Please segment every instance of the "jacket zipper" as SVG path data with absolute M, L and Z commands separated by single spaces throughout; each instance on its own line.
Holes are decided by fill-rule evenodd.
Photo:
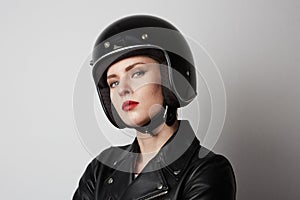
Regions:
M 142 200 L 150 200 L 163 195 L 168 193 L 168 191 L 163 191 L 163 192 L 156 194 L 152 196 L 148 197 Z

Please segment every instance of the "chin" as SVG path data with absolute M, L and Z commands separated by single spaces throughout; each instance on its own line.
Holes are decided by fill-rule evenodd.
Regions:
M 125 120 L 124 118 L 123 121 L 129 126 L 142 126 L 146 124 L 150 119 L 147 115 L 147 117 L 145 116 L 143 116 L 136 114 L 135 115 L 127 116 Z

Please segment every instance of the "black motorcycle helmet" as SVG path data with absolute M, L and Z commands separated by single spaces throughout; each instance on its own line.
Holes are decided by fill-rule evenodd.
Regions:
M 196 75 L 193 58 L 189 45 L 181 33 L 170 23 L 160 18 L 147 15 L 135 15 L 120 19 L 105 28 L 96 40 L 92 53 L 92 59 L 90 63 L 93 68 L 93 76 L 101 103 L 105 113 L 112 124 L 118 128 L 128 127 L 120 118 L 111 102 L 110 95 L 110 90 L 106 80 L 106 74 L 109 67 L 114 63 L 124 58 L 139 55 L 146 55 L 158 61 L 161 65 L 166 67 L 161 67 L 162 88 L 164 99 L 164 106 L 167 112 L 163 111 L 154 116 L 147 124 L 142 127 L 135 127 L 139 131 L 147 133 L 150 132 L 164 121 L 169 125 L 173 124 L 177 116 L 177 108 L 182 107 L 190 103 L 196 95 Z

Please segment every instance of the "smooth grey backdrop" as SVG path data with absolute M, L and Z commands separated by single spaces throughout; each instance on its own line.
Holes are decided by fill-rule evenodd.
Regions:
M 72 106 L 73 89 L 80 67 L 90 52 L 95 38 L 104 27 L 114 20 L 128 14 L 145 13 L 161 16 L 173 22 L 183 32 L 203 45 L 219 67 L 224 80 L 227 96 L 227 116 L 223 132 L 216 145 L 214 151 L 224 154 L 230 159 L 236 174 L 238 189 L 237 199 L 300 199 L 299 187 L 300 151 L 300 89 L 299 69 L 300 55 L 300 2 L 296 0 L 272 0 L 184 1 L 118 1 L 77 1 L 65 0 L 55 1 L 22 0 L 2 1 L 0 8 L 1 35 L 0 40 L 1 121 L 0 159 L 1 157 L 0 186 L 1 199 L 70 199 L 86 166 L 92 158 L 81 143 L 75 129 Z

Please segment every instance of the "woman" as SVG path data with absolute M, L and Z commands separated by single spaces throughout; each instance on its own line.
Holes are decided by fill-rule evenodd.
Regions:
M 225 157 L 213 153 L 201 146 L 192 129 L 187 121 L 178 121 L 177 116 L 177 108 L 188 105 L 196 95 L 196 74 L 192 54 L 188 45 L 181 33 L 171 24 L 162 19 L 156 17 L 143 15 L 137 15 L 120 19 L 106 28 L 99 36 L 93 50 L 93 57 L 91 63 L 93 67 L 93 76 L 102 106 L 108 118 L 113 125 L 121 129 L 126 127 L 136 129 L 136 137 L 132 144 L 124 146 L 108 148 L 90 163 L 80 180 L 79 185 L 73 197 L 74 200 L 115 199 L 198 199 L 206 200 L 219 199 L 235 199 L 236 188 L 234 175 L 231 165 Z

